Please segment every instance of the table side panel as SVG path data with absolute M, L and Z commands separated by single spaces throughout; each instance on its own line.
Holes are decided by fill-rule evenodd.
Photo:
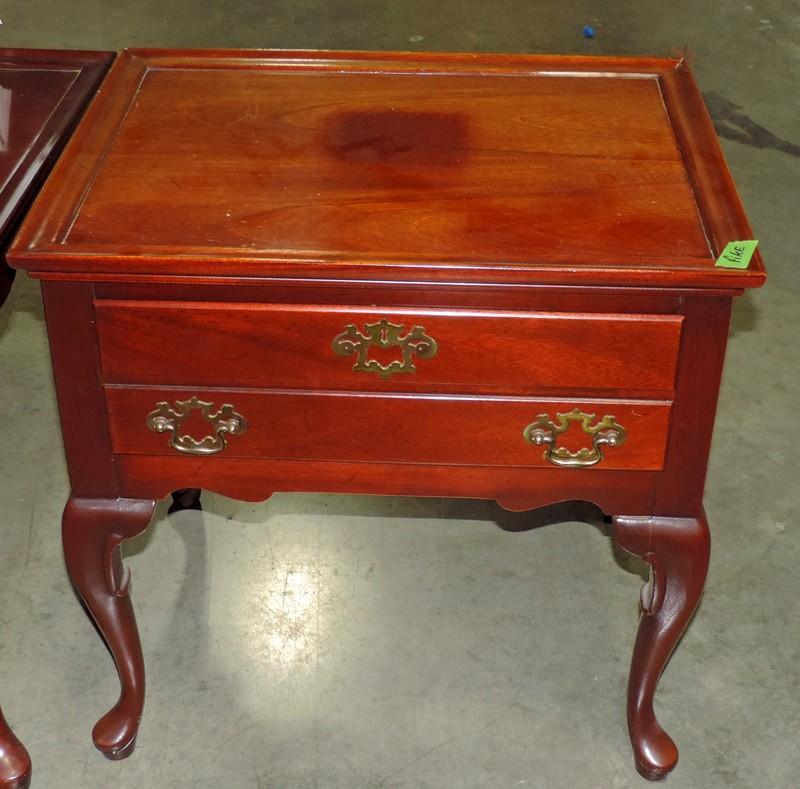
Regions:
M 77 497 L 116 498 L 118 491 L 108 427 L 107 405 L 100 379 L 100 363 L 95 326 L 93 290 L 91 283 L 42 282 L 42 289 L 55 384 L 59 407 L 62 433 L 72 491 Z
M 659 480 L 655 504 L 655 514 L 695 517 L 703 512 L 703 495 L 729 329 L 732 299 L 724 296 L 706 297 L 695 296 L 684 300 L 684 322 L 679 359 L 676 394 L 670 427 L 666 464 Z

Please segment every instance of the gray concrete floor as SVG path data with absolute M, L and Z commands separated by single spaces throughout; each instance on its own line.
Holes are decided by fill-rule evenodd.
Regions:
M 38 289 L 22 277 L 0 315 L 0 532 L 0 702 L 35 760 L 35 788 L 168 787 L 182 788 L 449 787 L 623 788 L 646 785 L 633 769 L 624 721 L 624 690 L 641 578 L 615 563 L 608 539 L 578 520 L 585 512 L 560 506 L 535 519 L 553 525 L 518 534 L 500 529 L 524 523 L 483 502 L 282 495 L 256 507 L 207 494 L 205 516 L 185 512 L 168 520 L 163 505 L 151 530 L 126 549 L 149 673 L 149 695 L 136 753 L 126 762 L 108 763 L 90 745 L 90 728 L 118 694 L 113 664 L 69 589 L 58 545 L 60 511 L 68 494 Z M 770 270 L 769 284 L 736 304 L 706 495 L 714 546 L 705 600 L 662 680 L 656 709 L 681 748 L 681 763 L 667 782 L 674 787 L 797 787 L 800 773 L 800 615 L 796 569 L 800 564 L 798 476 L 800 353 L 798 241 L 800 6 L 795 0 L 539 3 L 523 0 L 382 3 L 354 0 L 215 3 L 7 0 L 0 8 L 0 46 L 120 48 L 126 45 L 367 48 L 664 54 L 686 45 L 694 52 L 697 77 L 726 132 L 723 144 Z M 579 35 L 586 22 L 597 27 L 594 41 Z

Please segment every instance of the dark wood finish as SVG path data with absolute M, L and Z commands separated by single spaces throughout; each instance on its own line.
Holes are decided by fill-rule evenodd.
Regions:
M 710 543 L 708 526 L 704 514 L 695 518 L 633 517 L 617 516 L 613 518 L 613 536 L 618 545 L 646 561 L 650 567 L 650 580 L 642 590 L 640 623 L 633 654 L 628 689 L 628 722 L 637 768 L 644 777 L 653 780 L 663 778 L 677 764 L 678 752 L 673 741 L 658 723 L 653 708 L 653 699 L 659 678 L 673 650 L 697 606 L 704 586 L 709 560 Z
M 92 737 L 97 748 L 110 759 L 122 759 L 133 751 L 143 708 L 145 685 L 144 663 L 134 614 L 128 593 L 129 571 L 122 564 L 119 547 L 124 540 L 132 538 L 146 529 L 151 519 L 155 505 L 154 501 L 115 499 L 82 499 L 71 497 L 63 514 L 63 541 L 66 564 L 72 581 L 106 642 L 117 666 L 121 688 L 120 700 L 95 724 Z
M 765 280 L 759 255 L 746 270 L 720 269 L 713 262 L 724 243 L 752 236 L 693 79 L 683 60 L 472 55 L 136 50 L 120 58 L 17 239 L 10 260 L 42 280 L 73 498 L 65 513 L 65 545 L 71 572 L 113 649 L 123 685 L 122 702 L 102 719 L 94 738 L 104 752 L 123 757 L 135 737 L 143 696 L 141 652 L 128 597 L 119 597 L 117 543 L 144 528 L 155 500 L 173 494 L 172 510 L 199 505 L 200 488 L 255 502 L 281 490 L 493 498 L 508 509 L 523 510 L 568 499 L 585 499 L 614 516 L 614 538 L 653 567 L 654 597 L 646 596 L 630 677 L 629 726 L 637 767 L 647 778 L 660 778 L 674 766 L 678 753 L 651 711 L 657 680 L 701 593 L 709 549 L 702 495 L 732 297 Z M 612 413 L 628 437 L 591 468 L 557 468 L 522 433 L 542 413 L 566 413 L 575 408 L 601 417 Z M 438 342 L 437 354 L 416 360 L 416 372 L 384 377 L 353 369 L 354 358 L 335 354 L 331 341 L 347 327 L 383 321 L 422 328 Z M 170 447 L 168 434 L 149 431 L 145 418 L 160 403 L 194 398 L 233 407 L 249 421 L 246 433 L 230 435 L 220 454 L 188 456 Z M 558 442 L 574 452 L 590 442 L 575 424 Z M 181 431 L 198 439 L 213 431 L 194 414 Z M 385 365 L 397 349 L 380 348 L 374 354 Z
M 114 57 L 113 53 L 101 52 L 14 49 L 0 49 L 0 306 L 5 299 L 11 286 L 15 271 L 5 263 L 5 250 L 26 209 L 49 170 Z
M 31 768 L 31 761 L 27 752 L 8 725 L 0 710 L 0 789 L 26 789 L 30 786 Z

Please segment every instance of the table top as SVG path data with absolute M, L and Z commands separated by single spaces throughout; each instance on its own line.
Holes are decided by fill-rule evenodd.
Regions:
M 9 260 L 20 267 L 67 276 L 331 277 L 685 287 L 739 288 L 761 284 L 765 275 L 757 253 L 746 270 L 721 269 L 713 264 L 727 241 L 753 238 L 698 90 L 684 61 L 671 59 L 259 51 L 127 50 L 118 60 L 23 229 Z

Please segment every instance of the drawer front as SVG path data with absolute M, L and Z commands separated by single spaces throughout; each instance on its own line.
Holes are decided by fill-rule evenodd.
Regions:
M 627 315 L 542 312 L 537 313 L 331 307 L 298 305 L 189 303 L 97 300 L 97 324 L 104 378 L 107 383 L 350 390 L 388 392 L 408 391 L 521 394 L 546 394 L 549 390 L 580 395 L 576 390 L 605 391 L 608 396 L 671 396 L 674 384 L 682 317 L 666 315 Z
M 548 467 L 563 466 L 566 473 L 575 465 L 601 469 L 660 470 L 663 466 L 670 410 L 670 402 L 618 401 L 562 401 L 537 398 L 391 395 L 235 390 L 199 390 L 106 386 L 113 450 L 119 454 L 177 455 L 207 454 L 211 463 L 214 457 L 330 461 Z M 585 462 L 573 463 L 570 456 L 581 456 Z M 598 449 L 601 458 L 589 463 Z

